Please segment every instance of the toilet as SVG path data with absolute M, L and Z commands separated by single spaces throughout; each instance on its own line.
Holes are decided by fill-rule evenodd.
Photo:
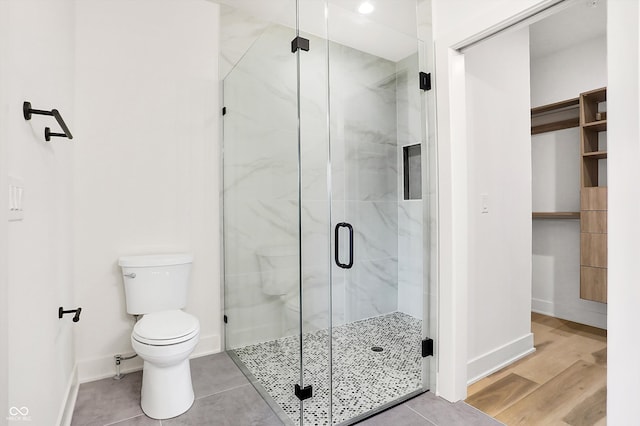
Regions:
M 122 270 L 125 291 L 126 309 L 129 314 L 141 316 L 134 326 L 131 336 L 133 350 L 144 360 L 141 395 L 141 408 L 147 416 L 156 419 L 166 419 L 175 417 L 187 411 L 194 402 L 194 393 L 191 378 L 189 358 L 199 340 L 200 325 L 197 318 L 181 310 L 186 306 L 189 275 L 193 258 L 191 254 L 165 254 L 161 255 L 120 256 L 118 263 Z

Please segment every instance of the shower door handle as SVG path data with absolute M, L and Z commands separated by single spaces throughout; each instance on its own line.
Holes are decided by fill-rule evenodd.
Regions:
M 335 244 L 335 248 L 334 252 L 336 265 L 341 268 L 346 269 L 350 269 L 353 265 L 353 228 L 351 224 L 344 222 L 340 222 L 335 227 L 335 239 L 334 237 Z M 340 255 L 339 231 L 341 227 L 347 228 L 349 233 L 349 262 L 346 264 L 341 263 L 339 253 Z

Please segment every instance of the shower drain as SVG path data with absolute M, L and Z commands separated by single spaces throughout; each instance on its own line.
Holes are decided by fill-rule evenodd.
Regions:
M 373 346 L 371 349 L 372 351 L 377 352 L 382 352 L 383 350 L 383 348 L 379 346 Z

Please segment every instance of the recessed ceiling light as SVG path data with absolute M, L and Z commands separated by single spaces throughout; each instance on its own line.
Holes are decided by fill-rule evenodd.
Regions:
M 361 3 L 358 9 L 358 12 L 362 14 L 369 14 L 373 12 L 374 8 L 373 4 L 368 1 L 364 1 L 366 2 Z

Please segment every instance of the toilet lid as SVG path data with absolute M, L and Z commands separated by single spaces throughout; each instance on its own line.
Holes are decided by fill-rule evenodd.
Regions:
M 199 333 L 199 322 L 197 318 L 180 310 L 171 310 L 147 314 L 142 317 L 134 326 L 132 337 L 142 343 L 154 345 L 165 345 L 179 343 L 190 339 Z

